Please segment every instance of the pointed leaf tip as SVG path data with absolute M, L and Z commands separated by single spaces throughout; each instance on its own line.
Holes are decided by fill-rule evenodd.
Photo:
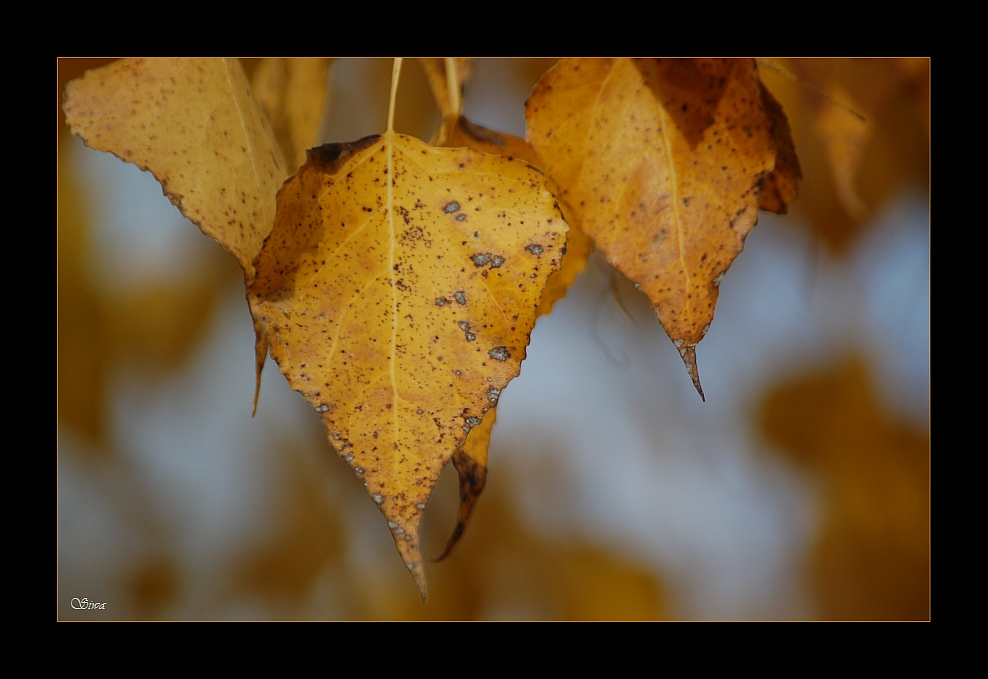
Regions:
M 388 524 L 397 549 L 407 570 L 408 570 L 419 590 L 424 603 L 427 595 L 427 584 L 419 544 L 419 530 L 422 514 L 421 510 L 409 517 L 409 521 L 400 524 L 392 519 L 391 514 L 382 506 L 382 511 L 388 519 Z M 375 503 L 379 496 L 374 495 Z

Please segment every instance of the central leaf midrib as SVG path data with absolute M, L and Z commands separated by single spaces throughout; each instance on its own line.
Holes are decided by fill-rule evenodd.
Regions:
M 656 101 L 658 110 L 660 126 L 663 137 L 663 145 L 670 174 L 673 199 L 672 204 L 676 224 L 677 242 L 677 252 L 685 281 L 686 298 L 684 299 L 687 323 L 692 324 L 692 317 L 690 305 L 690 290 L 691 284 L 689 272 L 684 258 L 683 229 L 679 201 L 678 180 L 669 137 L 667 130 L 666 115 L 661 98 L 657 96 Z
M 390 368 L 393 396 L 392 410 L 393 416 L 394 440 L 394 447 L 398 447 L 399 434 L 398 417 L 398 392 L 395 367 L 396 361 L 397 317 L 397 291 L 394 266 L 395 262 L 394 199 L 394 132 L 390 131 L 387 134 L 387 149 L 388 155 L 387 164 L 387 205 L 390 241 L 389 266 L 389 274 L 391 283 L 392 299 L 392 338 L 390 358 Z M 393 458 L 392 472 L 397 473 L 398 457 L 396 453 Z

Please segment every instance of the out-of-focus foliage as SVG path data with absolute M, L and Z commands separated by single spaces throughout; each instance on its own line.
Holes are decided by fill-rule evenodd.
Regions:
M 494 480 L 474 513 L 469 533 L 453 553 L 430 573 L 432 594 L 423 611 L 413 600 L 394 612 L 397 619 L 475 619 L 482 615 L 505 618 L 528 617 L 550 620 L 654 620 L 666 617 L 666 594 L 663 586 L 653 573 L 630 559 L 592 542 L 569 539 L 551 539 L 529 529 L 514 511 L 504 481 Z
M 929 182 L 930 104 L 930 60 L 925 58 L 901 59 L 771 59 L 761 60 L 761 78 L 783 106 L 793 130 L 804 177 L 797 205 L 831 252 L 845 253 L 868 221 L 894 193 L 910 186 L 925 188 Z
M 332 60 L 328 58 L 262 58 L 251 78 L 252 88 L 271 125 L 287 164 L 289 173 L 295 172 L 305 161 L 306 151 L 314 145 L 318 137 L 320 123 L 325 101 L 328 73 Z
M 779 386 L 764 397 L 760 419 L 764 435 L 787 455 L 810 471 L 821 483 L 824 507 L 822 529 L 812 553 L 809 569 L 823 620 L 927 620 L 930 615 L 930 459 L 929 434 L 892 419 L 880 406 L 867 377 L 867 368 L 860 359 L 853 359 L 828 372 L 807 376 Z

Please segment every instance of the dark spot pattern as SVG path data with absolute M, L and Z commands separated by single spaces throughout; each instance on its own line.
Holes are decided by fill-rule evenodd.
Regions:
M 494 348 L 489 351 L 489 356 L 495 360 L 503 362 L 510 358 L 510 354 L 506 347 L 502 346 L 499 346 Z

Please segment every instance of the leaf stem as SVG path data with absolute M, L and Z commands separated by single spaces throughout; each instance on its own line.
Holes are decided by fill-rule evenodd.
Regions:
M 391 87 L 389 106 L 387 133 L 393 133 L 393 124 L 396 95 L 402 63 L 402 58 L 395 58 L 393 64 Z
M 462 104 L 460 94 L 459 80 L 456 63 L 456 59 L 447 57 L 445 60 L 445 69 L 448 92 L 450 107 L 454 113 L 457 120 L 461 114 Z

